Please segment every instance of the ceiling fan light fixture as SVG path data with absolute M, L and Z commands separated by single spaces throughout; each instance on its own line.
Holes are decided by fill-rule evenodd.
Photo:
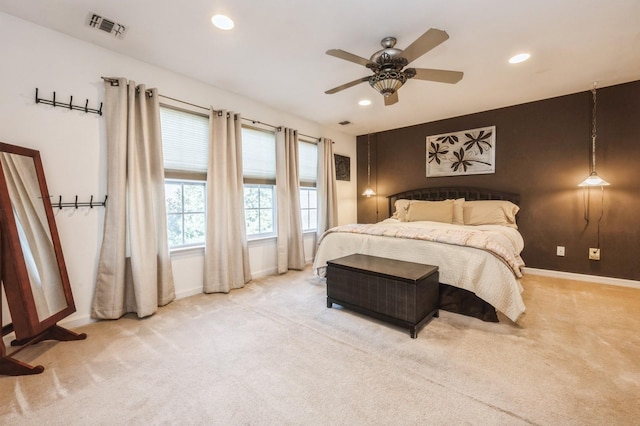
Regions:
M 400 89 L 407 79 L 407 77 L 404 72 L 392 70 L 393 71 L 384 71 L 377 73 L 370 77 L 369 82 L 372 87 L 385 97 L 392 95 Z
M 371 100 L 367 99 L 363 99 L 358 102 L 358 104 L 361 106 L 368 106 L 372 104 Z

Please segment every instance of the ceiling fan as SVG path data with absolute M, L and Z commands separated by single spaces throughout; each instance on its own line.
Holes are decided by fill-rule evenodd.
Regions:
M 389 106 L 398 102 L 398 90 L 409 78 L 454 84 L 461 80 L 464 72 L 434 69 L 414 68 L 403 68 L 418 58 L 447 40 L 449 36 L 445 31 L 432 28 L 427 31 L 404 50 L 395 48 L 396 38 L 392 37 L 386 37 L 381 41 L 382 49 L 374 53 L 369 60 L 339 49 L 328 50 L 325 54 L 365 66 L 373 71 L 373 76 L 363 77 L 336 87 L 325 92 L 327 94 L 333 94 L 367 81 L 375 89 L 384 96 L 385 105 Z

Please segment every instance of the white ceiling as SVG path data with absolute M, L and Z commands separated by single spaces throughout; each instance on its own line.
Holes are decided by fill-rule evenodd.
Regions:
M 602 87 L 640 79 L 640 0 L 630 0 L 241 0 L 0 0 L 1 11 L 244 96 L 264 104 L 354 135 L 390 129 L 573 93 L 589 90 L 595 81 Z M 398 40 L 397 47 L 403 49 L 431 27 L 446 30 L 451 38 L 412 63 L 412 67 L 450 69 L 464 72 L 464 78 L 456 85 L 410 80 L 399 91 L 399 103 L 385 108 L 382 96 L 365 83 L 332 95 L 323 94 L 325 90 L 370 74 L 366 67 L 325 55 L 326 50 L 336 48 L 367 58 L 379 48 L 382 37 L 395 36 Z M 120 40 L 90 28 L 86 22 L 91 11 L 127 26 L 126 36 Z M 211 15 L 225 13 L 235 21 L 235 29 L 227 32 L 214 28 L 210 22 Z M 516 65 L 507 64 L 509 56 L 526 51 L 532 55 L 529 61 Z M 372 106 L 359 107 L 357 101 L 364 98 L 372 99 Z M 337 125 L 342 120 L 352 121 L 348 126 Z

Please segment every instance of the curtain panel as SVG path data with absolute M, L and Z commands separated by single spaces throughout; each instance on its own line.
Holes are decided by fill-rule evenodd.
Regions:
M 277 234 L 277 251 L 278 273 L 285 273 L 288 269 L 303 270 L 305 265 L 300 207 L 300 196 L 298 156 L 298 134 L 296 130 L 283 128 L 276 133 L 276 176 L 278 221 Z
M 318 144 L 318 173 L 317 184 L 318 206 L 318 225 L 317 232 L 318 240 L 325 231 L 338 225 L 337 193 L 336 184 L 336 173 L 333 149 L 333 144 L 332 139 L 322 138 Z
M 106 207 L 103 239 L 99 261 L 96 288 L 92 309 L 92 317 L 102 319 L 116 319 L 131 311 L 141 317 L 146 317 L 157 311 L 157 307 L 167 304 L 175 298 L 175 292 L 167 239 L 167 227 L 159 105 L 157 89 L 147 89 L 123 78 L 105 80 L 105 112 L 107 143 L 107 187 L 109 202 Z
M 204 291 L 208 293 L 219 292 L 228 293 L 230 290 L 243 287 L 251 278 L 244 212 L 241 118 L 240 114 L 232 114 L 225 111 L 217 111 L 210 109 L 210 138 L 209 161 L 207 179 L 207 224 L 204 269 Z

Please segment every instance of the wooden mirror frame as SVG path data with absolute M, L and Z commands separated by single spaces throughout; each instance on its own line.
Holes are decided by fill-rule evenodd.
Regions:
M 12 342 L 12 346 L 24 346 L 48 339 L 63 340 L 78 340 L 86 338 L 86 334 L 77 334 L 56 325 L 56 323 L 76 311 L 62 250 L 51 204 L 39 151 L 0 142 L 0 152 L 24 156 L 33 159 L 35 170 L 47 220 L 49 232 L 60 275 L 60 281 L 66 304 L 62 309 L 45 318 L 39 317 L 28 271 L 16 224 L 4 169 L 0 163 L 0 257 L 0 277 L 4 286 L 7 304 L 11 315 L 12 323 L 2 327 L 2 336 L 15 331 L 16 340 Z M 40 373 L 44 368 L 40 366 L 32 367 L 8 356 L 3 341 L 0 357 L 0 374 L 15 375 Z M 21 348 L 10 355 L 17 353 Z M 0 316 L 2 310 L 0 305 Z

